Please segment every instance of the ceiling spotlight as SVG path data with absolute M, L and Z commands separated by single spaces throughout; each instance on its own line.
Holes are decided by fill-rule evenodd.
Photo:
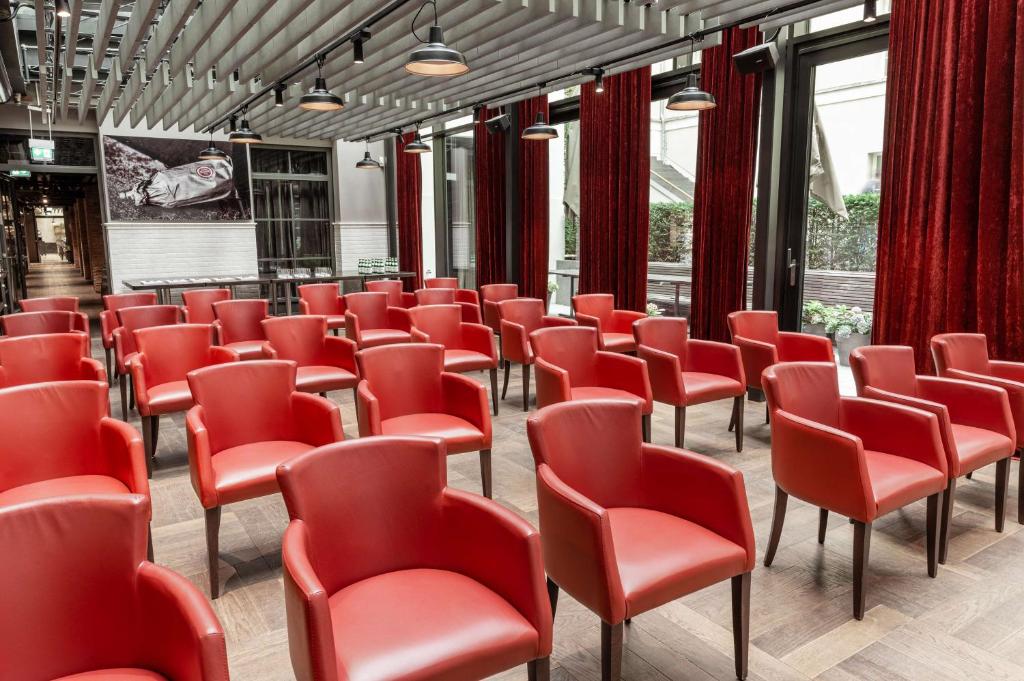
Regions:
M 342 99 L 328 90 L 326 84 L 325 80 L 322 76 L 322 68 L 324 61 L 324 55 L 318 55 L 317 60 L 318 76 L 315 81 L 314 89 L 301 97 L 299 107 L 305 110 L 318 111 L 335 111 L 344 108 L 344 103 Z
M 68 0 L 56 0 L 55 4 L 55 8 L 57 16 L 64 18 L 68 18 L 71 16 L 71 12 L 69 6 Z
M 248 144 L 259 143 L 263 141 L 261 135 L 255 132 L 250 128 L 249 123 L 244 117 L 247 111 L 243 110 L 242 113 L 243 116 L 240 127 L 236 131 L 229 133 L 229 140 L 234 143 Z
M 225 160 L 228 158 L 228 154 L 216 147 L 213 141 L 213 134 L 211 129 L 210 136 L 210 143 L 208 147 L 200 152 L 198 156 L 199 160 L 205 161 L 216 160 Z
M 554 139 L 558 137 L 557 129 L 547 123 L 544 112 L 538 111 L 536 117 L 535 122 L 524 130 L 521 139 L 543 141 Z
M 275 98 L 275 107 L 284 107 L 284 93 L 287 87 L 283 84 L 279 84 L 274 88 Z
M 422 140 L 418 127 L 412 141 L 404 145 L 404 153 L 419 154 L 429 153 L 431 150 L 430 146 Z
M 688 78 L 686 87 L 682 91 L 672 95 L 667 104 L 667 109 L 675 111 L 701 111 L 713 109 L 717 106 L 715 96 L 697 87 L 696 73 L 691 71 Z M 694 36 L 691 35 L 691 55 L 694 51 Z
M 429 76 L 452 76 L 464 74 L 470 70 L 465 57 L 460 51 L 448 47 L 444 42 L 442 28 L 438 23 L 436 0 L 427 0 L 420 8 L 413 20 L 412 33 L 423 45 L 411 53 L 405 67 L 408 72 L 416 75 Z M 422 12 L 429 5 L 433 6 L 434 22 L 429 31 L 429 40 L 423 41 L 415 32 L 416 21 Z
M 876 0 L 865 0 L 863 21 L 866 23 L 871 23 L 877 21 L 877 11 Z
M 605 91 L 603 79 L 604 77 L 604 71 L 601 67 L 597 67 L 591 70 L 591 71 L 595 78 L 595 92 L 599 94 L 603 93 Z

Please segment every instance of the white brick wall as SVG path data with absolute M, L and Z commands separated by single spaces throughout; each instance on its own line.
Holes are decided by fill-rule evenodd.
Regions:
M 387 224 L 383 222 L 357 223 L 334 224 L 336 261 L 344 272 L 356 272 L 358 268 L 358 260 L 362 258 L 384 258 L 388 257 Z
M 255 225 L 250 223 L 190 224 L 166 224 L 156 225 L 116 223 L 105 223 L 110 260 L 109 265 L 111 289 L 115 292 L 127 291 L 123 285 L 124 280 L 181 276 L 257 274 L 257 251 Z

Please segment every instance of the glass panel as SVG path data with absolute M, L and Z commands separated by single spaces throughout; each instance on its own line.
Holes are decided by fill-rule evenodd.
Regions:
M 326 152 L 318 150 L 292 150 L 290 154 L 292 174 L 313 174 L 326 175 L 328 164 Z
M 571 307 L 571 297 L 576 289 L 579 268 L 578 255 L 578 238 L 580 201 L 579 166 L 579 121 L 556 125 L 560 137 L 549 142 L 549 197 L 550 202 L 549 221 L 549 304 L 552 313 L 568 315 Z M 564 95 L 570 97 L 578 94 L 578 88 L 571 88 L 564 91 Z
M 290 217 L 298 219 L 310 219 L 329 220 L 329 208 L 327 191 L 328 187 L 327 183 L 316 181 L 290 181 L 291 193 L 291 208 Z
M 475 262 L 475 206 L 473 133 L 468 132 L 445 137 L 447 175 L 445 184 L 448 213 L 448 258 L 450 275 L 458 278 L 461 287 L 476 289 Z
M 252 148 L 251 153 L 253 172 L 274 173 L 288 173 L 288 151 L 281 149 L 272 149 Z
M 855 7 L 836 11 L 819 17 L 812 18 L 809 23 L 810 31 L 815 32 L 863 21 L 864 13 L 863 6 L 859 4 Z M 891 0 L 878 0 L 876 7 L 876 15 L 880 17 L 890 13 L 891 7 Z
M 271 273 L 280 268 L 298 268 L 333 267 L 333 243 L 329 201 L 329 183 L 324 181 L 267 179 L 253 178 L 254 205 L 256 224 L 259 268 L 261 273 Z
M 95 143 L 94 138 L 59 136 L 53 136 L 55 146 L 53 165 L 82 166 L 96 166 Z M 0 134 L 0 163 L 24 161 L 29 160 L 28 135 L 13 133 Z M 37 138 L 49 138 L 49 134 L 42 130 L 36 129 Z

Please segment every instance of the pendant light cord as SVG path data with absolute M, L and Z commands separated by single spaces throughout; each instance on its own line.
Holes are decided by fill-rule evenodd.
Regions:
M 438 25 L 438 18 L 436 0 L 426 0 L 421 6 L 414 16 L 411 26 L 411 34 L 422 44 L 428 44 L 429 41 L 421 39 L 416 32 L 416 24 L 425 8 L 429 5 L 431 5 L 433 9 L 434 19 L 434 25 Z

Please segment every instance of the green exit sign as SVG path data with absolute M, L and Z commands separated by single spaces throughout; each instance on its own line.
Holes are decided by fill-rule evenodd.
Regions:
M 21 169 L 14 169 L 10 171 L 10 177 L 19 177 L 24 178 L 31 177 L 31 173 L 29 170 Z
M 30 147 L 30 157 L 32 161 L 39 162 L 52 162 L 54 159 L 54 148 L 36 147 Z

